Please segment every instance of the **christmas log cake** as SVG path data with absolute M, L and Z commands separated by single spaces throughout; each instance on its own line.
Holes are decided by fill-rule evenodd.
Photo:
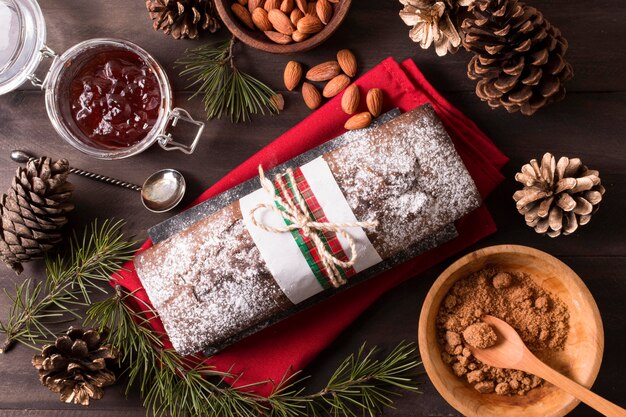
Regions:
M 476 188 L 444 128 L 431 107 L 426 105 L 404 114 L 381 126 L 354 132 L 345 144 L 301 166 L 271 179 L 265 177 L 260 167 L 259 189 L 217 211 L 138 255 L 134 261 L 137 273 L 164 325 L 174 348 L 182 354 L 188 354 L 217 344 L 325 290 L 343 285 L 354 275 L 403 252 L 409 247 L 426 239 L 480 205 L 480 198 Z

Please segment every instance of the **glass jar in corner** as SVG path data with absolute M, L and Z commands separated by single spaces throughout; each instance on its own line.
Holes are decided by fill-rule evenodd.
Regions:
M 204 128 L 204 123 L 193 119 L 187 111 L 173 106 L 172 88 L 163 67 L 144 49 L 127 40 L 104 38 L 91 39 L 80 43 L 59 55 L 46 46 L 46 31 L 44 18 L 36 0 L 0 0 L 0 95 L 13 91 L 27 81 L 44 90 L 47 112 L 54 128 L 65 141 L 86 154 L 99 159 L 121 159 L 140 153 L 157 142 L 164 150 L 178 150 L 190 155 L 194 151 Z M 196 125 L 194 138 L 187 144 L 176 141 L 168 131 L 181 121 Z M 40 77 L 35 74 L 43 59 L 52 60 L 48 72 Z

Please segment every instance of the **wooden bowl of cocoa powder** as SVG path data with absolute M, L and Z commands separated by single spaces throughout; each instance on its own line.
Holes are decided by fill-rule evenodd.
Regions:
M 477 250 L 456 261 L 439 276 L 428 293 L 421 310 L 418 335 L 419 349 L 426 372 L 435 387 L 447 402 L 467 417 L 516 417 L 559 417 L 565 415 L 578 405 L 578 400 L 546 382 L 540 382 L 530 376 L 484 367 L 472 357 L 464 357 L 467 332 L 461 330 L 478 321 L 481 314 L 498 315 L 514 327 L 542 360 L 558 371 L 588 388 L 594 383 L 600 367 L 604 345 L 604 336 L 599 310 L 587 287 L 572 269 L 549 254 L 529 247 L 513 245 L 500 245 Z M 480 307 L 481 301 L 489 304 Z

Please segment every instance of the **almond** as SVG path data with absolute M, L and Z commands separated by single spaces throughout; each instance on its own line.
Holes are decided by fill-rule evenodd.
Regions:
M 282 33 L 274 31 L 264 31 L 265 34 L 269 39 L 278 44 L 288 44 L 292 42 L 293 41 L 291 37 Z
M 272 103 L 276 108 L 279 112 L 280 111 L 284 110 L 284 104 L 285 106 L 284 97 L 282 94 L 278 93 L 278 94 L 272 96 L 270 99 Z
M 234 3 L 231 5 L 231 9 L 237 18 L 244 24 L 251 29 L 254 30 L 255 28 L 251 15 L 247 8 L 238 3 Z
M 237 0 L 237 2 L 244 6 L 247 6 L 248 2 L 248 0 Z
M 317 65 L 311 68 L 306 74 L 306 79 L 313 81 L 325 81 L 330 80 L 340 74 L 340 69 L 339 65 L 337 61 L 328 61 Z
M 318 108 L 321 103 L 322 98 L 319 92 L 315 86 L 309 83 L 304 82 L 302 88 L 302 94 L 306 105 L 312 110 Z
M 344 125 L 344 128 L 348 130 L 353 130 L 362 129 L 367 127 L 371 125 L 372 119 L 372 115 L 368 112 L 364 112 L 355 115 L 348 119 Z
M 368 91 L 366 98 L 366 103 L 369 111 L 374 117 L 378 117 L 382 113 L 383 103 L 383 93 L 381 89 L 377 88 L 373 88 Z
M 291 35 L 295 29 L 290 20 L 288 16 L 279 9 L 271 9 L 268 13 L 268 18 L 275 30 L 286 35 Z
M 357 63 L 355 55 L 351 51 L 347 49 L 342 49 L 337 54 L 337 60 L 343 72 L 350 77 L 354 77 L 357 72 Z
M 333 97 L 337 95 L 347 87 L 350 83 L 350 78 L 344 74 L 340 74 L 328 82 L 324 88 L 322 93 L 324 97 L 329 98 Z
M 264 6 L 263 6 L 265 10 L 269 12 L 270 10 L 275 9 L 279 9 L 281 4 L 281 0 L 265 0 Z
M 307 8 L 308 8 L 306 0 L 295 0 L 295 2 L 297 6 L 304 14 L 307 12 Z
M 292 35 L 293 40 L 296 42 L 301 42 L 307 39 L 309 36 L 308 34 L 304 34 L 296 30 Z
M 248 5 L 248 9 L 250 12 L 251 13 L 257 8 L 263 8 L 265 1 L 266 0 L 249 0 Z
M 301 64 L 295 61 L 289 61 L 286 66 L 284 72 L 284 82 L 285 86 L 289 91 L 293 91 L 299 84 L 303 74 L 303 70 Z
M 341 105 L 344 112 L 348 114 L 353 114 L 357 111 L 360 101 L 360 92 L 358 86 L 355 84 L 351 84 L 345 91 L 342 98 Z
M 312 34 L 317 33 L 322 30 L 324 26 L 322 22 L 315 16 L 307 14 L 297 22 L 297 28 L 299 32 L 306 34 Z
M 315 1 L 309 1 L 307 5 L 307 10 L 306 14 L 312 15 L 317 17 L 319 18 L 318 14 L 317 16 L 316 7 L 317 5 Z
M 253 10 L 252 15 L 252 19 L 255 25 L 259 30 L 264 31 L 271 31 L 273 28 L 272 24 L 269 20 L 267 11 L 262 8 L 258 7 Z
M 280 10 L 284 13 L 288 15 L 289 15 L 294 8 L 294 0 L 283 0 L 280 7 Z
M 331 4 L 330 4 L 328 0 L 317 0 L 316 7 L 316 12 L 318 17 L 323 24 L 327 25 L 332 17 L 333 13 L 333 8 Z
M 298 21 L 303 17 L 304 17 L 304 13 L 299 9 L 298 8 L 294 8 L 291 13 L 290 15 L 290 19 L 293 25 L 296 26 Z

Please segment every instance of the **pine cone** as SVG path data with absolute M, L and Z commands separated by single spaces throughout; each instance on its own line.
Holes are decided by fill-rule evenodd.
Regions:
M 561 100 L 565 95 L 564 83 L 573 77 L 572 67 L 564 59 L 568 46 L 567 42 L 558 29 L 550 24 L 538 10 L 515 0 L 477 0 L 468 7 L 474 16 L 464 20 L 462 27 L 464 34 L 463 44 L 466 49 L 475 53 L 468 66 L 468 75 L 470 79 L 477 80 L 476 93 L 481 100 L 486 101 L 492 108 L 503 107 L 510 112 L 520 111 L 525 115 L 531 115 L 547 104 Z
M 67 223 L 67 214 L 75 208 L 69 201 L 73 188 L 67 180 L 69 173 L 69 162 L 63 159 L 54 162 L 49 158 L 40 158 L 27 162 L 26 166 L 18 168 L 10 190 L 0 199 L 0 215 L 2 223 L 0 230 L 0 259 L 12 268 L 18 275 L 23 269 L 21 263 L 40 257 L 46 251 L 50 249 L 62 239 L 59 229 Z
M 96 400 L 101 399 L 104 393 L 102 388 L 113 384 L 116 379 L 115 375 L 112 371 L 107 369 L 107 365 L 113 365 L 118 357 L 118 351 L 110 346 L 101 344 L 106 335 L 92 329 L 86 330 L 71 327 L 64 336 L 59 337 L 53 345 L 44 346 L 41 355 L 35 355 L 32 360 L 32 364 L 39 372 L 39 378 L 42 384 L 52 391 L 60 393 L 60 398 L 62 402 L 89 405 L 90 398 Z
M 220 27 L 220 25 L 215 8 L 214 0 L 146 0 L 146 5 L 153 23 L 154 30 L 162 30 L 166 34 L 171 34 L 175 39 L 186 38 L 194 39 L 198 37 L 199 29 L 208 30 L 212 33 L 216 32 Z
M 472 0 L 445 0 L 441 1 L 429 0 L 399 0 L 404 7 L 400 14 L 400 16 L 407 26 L 413 26 L 409 33 L 410 38 L 415 42 L 419 42 L 421 47 L 425 49 L 429 48 L 432 43 L 434 43 L 437 55 L 442 56 L 449 52 L 454 54 L 461 44 L 461 37 L 457 29 L 456 18 L 456 13 L 459 6 L 468 6 Z
M 529 164 L 525 164 L 515 177 L 516 181 L 524 184 L 524 188 L 514 193 L 513 198 L 520 213 L 524 215 L 527 225 L 533 227 L 537 233 L 546 234 L 551 237 L 556 237 L 562 234 L 567 235 L 572 233 L 581 225 L 587 224 L 593 215 L 597 210 L 606 189 L 602 186 L 598 171 L 590 170 L 584 166 L 579 158 L 573 158 L 561 157 L 556 164 L 555 159 L 549 152 L 543 156 L 540 166 L 534 158 Z

